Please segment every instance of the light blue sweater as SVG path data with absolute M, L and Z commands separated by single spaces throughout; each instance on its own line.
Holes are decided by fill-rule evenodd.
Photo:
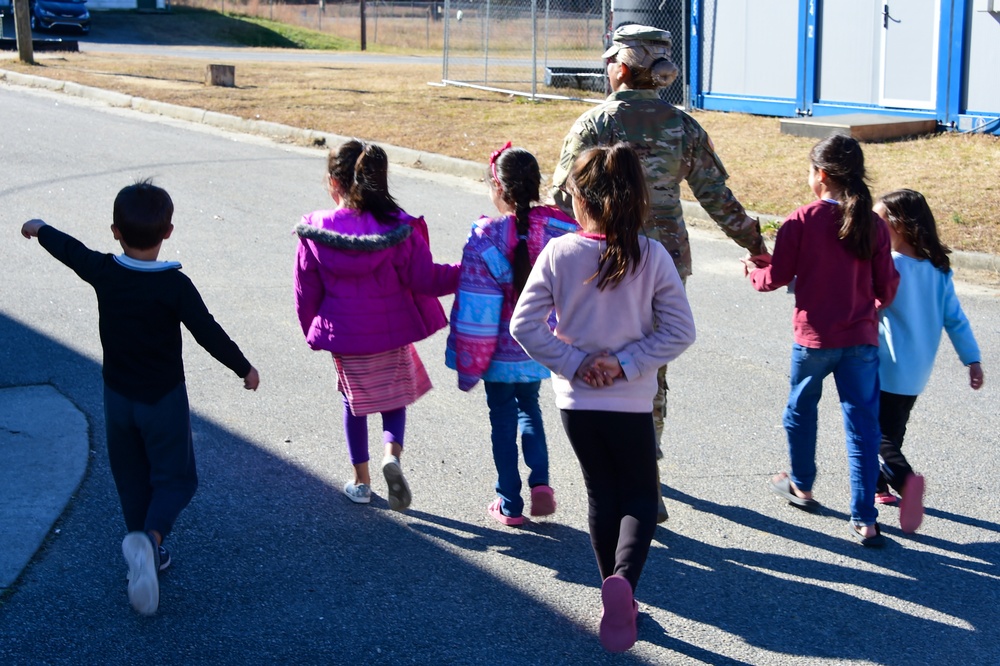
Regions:
M 962 363 L 966 365 L 981 361 L 980 351 L 967 318 L 956 295 L 951 272 L 946 274 L 933 266 L 930 261 L 915 259 L 893 252 L 892 257 L 901 278 L 898 291 L 890 306 L 879 311 L 879 346 L 881 390 L 890 393 L 915 396 L 923 391 L 929 379 L 940 341 L 942 329 L 946 331 Z

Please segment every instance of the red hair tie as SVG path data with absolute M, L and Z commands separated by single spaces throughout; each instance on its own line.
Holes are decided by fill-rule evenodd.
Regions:
M 512 146 L 511 142 L 507 141 L 505 145 L 491 153 L 489 161 L 492 177 L 497 184 L 502 190 L 502 186 L 497 175 L 496 166 L 496 161 L 503 152 L 511 148 Z

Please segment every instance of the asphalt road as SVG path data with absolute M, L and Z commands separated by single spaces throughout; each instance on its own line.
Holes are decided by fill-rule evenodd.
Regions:
M 84 480 L 35 559 L 0 604 L 0 664 L 192 664 L 355 663 L 378 664 L 995 664 L 1000 637 L 1000 479 L 995 451 L 1000 412 L 991 361 L 998 347 L 1000 307 L 995 293 L 964 286 L 960 294 L 984 352 L 987 386 L 975 394 L 946 340 L 929 387 L 916 405 L 905 450 L 928 481 L 926 521 L 917 536 L 901 535 L 893 508 L 881 511 L 889 544 L 883 551 L 866 551 L 847 537 L 847 473 L 841 422 L 832 382 L 821 409 L 817 497 L 825 506 L 819 516 L 800 513 L 766 491 L 766 478 L 787 465 L 780 419 L 787 391 L 791 296 L 754 293 L 740 275 L 740 249 L 714 232 L 694 233 L 695 275 L 687 282 L 700 337 L 671 368 L 671 414 L 664 470 L 670 520 L 658 532 L 637 595 L 640 606 L 639 644 L 624 656 L 608 657 L 596 641 L 600 583 L 587 536 L 585 493 L 546 383 L 543 398 L 558 511 L 553 519 L 513 530 L 486 516 L 494 475 L 483 389 L 463 395 L 443 362 L 444 332 L 417 345 L 437 388 L 410 409 L 404 467 L 415 495 L 411 512 L 390 513 L 378 478 L 372 506 L 353 506 L 338 490 L 350 473 L 330 358 L 305 347 L 291 302 L 292 227 L 302 213 L 329 205 L 322 183 L 323 153 L 104 107 L 73 98 L 0 86 L 0 220 L 0 387 L 51 383 L 88 417 L 92 453 Z M 254 394 L 186 337 L 185 358 L 202 486 L 169 539 L 175 562 L 162 580 L 160 613 L 141 618 L 128 607 L 120 545 L 124 530 L 105 455 L 96 303 L 90 288 L 17 231 L 24 220 L 39 216 L 96 248 L 116 251 L 109 229 L 112 200 L 120 187 L 144 175 L 153 177 L 174 197 L 176 230 L 160 258 L 181 260 L 215 315 L 261 371 L 262 388 Z M 491 205 L 480 183 L 393 167 L 391 187 L 406 210 L 427 216 L 435 256 L 457 261 L 470 222 Z

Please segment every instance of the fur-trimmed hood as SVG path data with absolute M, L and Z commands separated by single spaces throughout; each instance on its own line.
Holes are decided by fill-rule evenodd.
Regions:
M 360 234 L 348 233 L 326 228 L 320 228 L 301 221 L 295 228 L 297 235 L 302 239 L 310 240 L 322 245 L 340 250 L 367 252 L 379 251 L 393 247 L 405 241 L 413 232 L 413 228 L 409 224 L 403 223 L 383 233 L 366 233 Z
M 295 229 L 299 239 L 296 261 L 295 280 L 296 310 L 307 341 L 311 347 L 341 354 L 372 354 L 385 352 L 425 338 L 448 324 L 438 297 L 456 291 L 460 266 L 434 264 L 429 248 L 426 222 L 400 211 L 397 224 L 383 224 L 370 215 L 346 209 L 317 211 L 306 215 Z

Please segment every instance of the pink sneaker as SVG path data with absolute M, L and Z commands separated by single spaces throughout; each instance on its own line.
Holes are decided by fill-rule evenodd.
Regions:
M 638 608 L 634 600 L 631 585 L 624 577 L 616 574 L 608 577 L 602 585 L 602 598 L 603 608 L 599 634 L 602 646 L 609 652 L 615 653 L 624 652 L 633 646 L 637 639 L 636 619 Z
M 924 512 L 923 502 L 922 502 L 925 486 L 924 478 L 918 474 L 911 474 L 906 480 L 899 505 L 900 521 L 900 529 L 906 533 L 914 533 L 922 523 Z
M 554 499 L 554 492 L 552 488 L 547 485 L 541 485 L 531 488 L 531 502 L 530 515 L 535 516 L 545 516 L 553 514 L 556 509 L 556 503 Z
M 875 495 L 875 503 L 881 505 L 894 506 L 898 504 L 899 498 L 890 492 L 881 493 L 877 492 Z
M 496 498 L 488 507 L 488 513 L 501 524 L 509 526 L 519 526 L 524 524 L 525 520 L 523 516 L 509 516 L 503 513 L 501 507 L 501 502 L 500 498 Z

